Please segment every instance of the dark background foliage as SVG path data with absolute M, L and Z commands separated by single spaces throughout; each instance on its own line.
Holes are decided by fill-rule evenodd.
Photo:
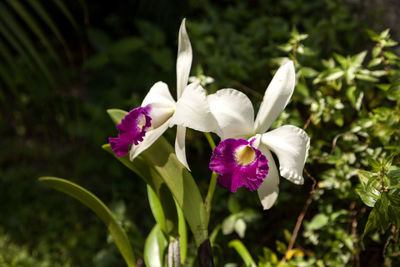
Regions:
M 165 81 L 174 93 L 177 34 L 181 20 L 185 17 L 194 53 L 192 75 L 203 74 L 214 78 L 215 82 L 207 87 L 210 93 L 220 88 L 234 87 L 247 93 L 257 107 L 277 65 L 276 58 L 288 56 L 313 70 L 319 75 L 326 69 L 320 60 L 332 58 L 334 53 L 346 56 L 373 49 L 374 45 L 365 31 L 373 26 L 380 31 L 386 26 L 375 23 L 381 14 L 364 12 L 363 7 L 351 1 L 334 0 L 234 1 L 166 1 L 121 1 L 105 4 L 88 1 L 66 1 L 40 2 L 46 15 L 40 14 L 30 0 L 18 0 L 46 37 L 54 55 L 26 15 L 8 0 L 1 4 L 0 25 L 0 135 L 0 262 L 12 266 L 123 266 L 122 260 L 100 220 L 76 201 L 38 183 L 37 177 L 49 175 L 67 178 L 91 190 L 112 208 L 127 229 L 138 256 L 142 253 L 143 243 L 154 222 L 147 201 L 145 184 L 99 147 L 117 133 L 105 110 L 111 108 L 130 109 L 139 105 L 152 84 L 158 81 Z M 351 232 L 352 212 L 358 212 L 356 230 L 361 234 L 368 216 L 365 207 L 352 189 L 358 182 L 355 173 L 338 171 L 330 176 L 333 170 L 366 168 L 367 164 L 343 160 L 355 149 L 350 141 L 330 154 L 332 140 L 341 133 L 346 132 L 363 119 L 374 120 L 368 115 L 376 106 L 394 106 L 371 82 L 361 83 L 357 90 L 365 91 L 364 104 L 360 110 L 353 109 L 347 93 L 337 93 L 329 83 L 319 84 L 307 79 L 313 76 L 304 75 L 303 86 L 297 89 L 290 104 L 277 124 L 286 122 L 300 127 L 312 121 L 307 131 L 312 138 L 313 147 L 306 168 L 322 188 L 326 180 L 334 185 L 318 192 L 306 215 L 304 232 L 300 232 L 297 245 L 311 265 L 336 266 L 343 264 L 378 266 L 383 262 L 382 249 L 388 235 L 365 237 L 362 251 Z M 262 212 L 256 194 L 243 190 L 233 195 L 221 187 L 217 187 L 210 232 L 224 221 L 225 234 L 218 235 L 214 251 L 219 265 L 230 262 L 240 263 L 240 257 L 226 247 L 226 242 L 241 235 L 240 230 L 228 232 L 226 218 L 242 218 L 247 229 L 243 241 L 256 259 L 272 262 L 274 253 L 282 257 L 293 229 L 309 195 L 313 182 L 307 175 L 305 186 L 296 186 L 281 178 L 279 201 L 271 210 Z M 209 180 L 208 160 L 211 153 L 200 133 L 189 130 L 187 140 L 189 162 L 204 194 Z M 346 109 L 328 118 L 310 107 L 327 96 L 340 100 Z M 281 48 L 298 33 L 309 34 L 301 43 L 306 48 L 303 54 Z M 398 142 L 372 139 L 370 144 L 373 149 Z M 175 129 L 170 129 L 166 135 L 172 141 Z M 334 110 L 334 104 L 328 104 L 323 112 Z M 60 36 L 53 29 L 46 16 L 50 17 Z M 391 82 L 390 77 L 381 82 Z

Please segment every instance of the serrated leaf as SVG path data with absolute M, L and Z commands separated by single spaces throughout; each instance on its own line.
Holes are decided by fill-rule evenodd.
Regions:
M 136 262 L 130 242 L 125 232 L 121 226 L 116 220 L 109 209 L 105 205 L 105 204 L 92 193 L 88 191 L 82 187 L 74 183 L 67 180 L 54 177 L 40 177 L 39 181 L 57 190 L 69 195 L 82 203 L 93 211 L 104 223 L 108 228 L 115 242 L 125 261 L 129 267 L 132 267 L 136 266 Z

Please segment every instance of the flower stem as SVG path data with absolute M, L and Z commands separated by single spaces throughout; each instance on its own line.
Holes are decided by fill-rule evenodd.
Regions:
M 211 134 L 206 132 L 204 134 L 212 150 L 214 150 L 216 146 L 214 140 L 212 138 Z
M 214 172 L 212 172 L 211 178 L 207 194 L 205 201 L 205 206 L 207 214 L 207 225 L 208 225 L 210 218 L 211 209 L 212 205 L 212 201 L 214 193 L 216 186 L 218 174 Z
M 216 186 L 218 174 L 217 174 L 214 172 L 212 172 L 212 173 L 208 190 L 207 195 L 205 201 L 205 206 L 207 214 L 207 225 L 208 225 L 210 218 L 210 216 L 212 204 L 211 205 Z M 204 133 L 205 136 L 212 150 L 214 150 L 216 146 L 214 141 L 210 133 Z

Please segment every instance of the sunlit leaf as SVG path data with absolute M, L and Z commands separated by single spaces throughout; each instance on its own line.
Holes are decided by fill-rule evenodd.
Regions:
M 82 187 L 78 185 L 67 180 L 53 177 L 42 177 L 38 180 L 57 190 L 69 195 L 82 203 L 93 211 L 105 224 L 108 228 L 118 248 L 126 262 L 129 267 L 133 267 L 136 266 L 135 258 L 133 252 L 129 239 L 124 230 L 116 220 L 109 209 L 105 205 L 104 203 L 93 194 Z

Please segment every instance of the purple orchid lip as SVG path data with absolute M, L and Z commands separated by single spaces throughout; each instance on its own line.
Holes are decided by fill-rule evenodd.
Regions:
M 253 140 L 249 141 L 242 139 L 235 139 L 229 138 L 220 142 L 214 150 L 210 161 L 209 168 L 221 176 L 216 179 L 221 185 L 227 188 L 233 193 L 237 191 L 237 189 L 243 186 L 247 187 L 250 191 L 254 191 L 258 189 L 267 175 L 269 170 L 268 161 L 265 155 L 259 150 L 253 147 Z
M 125 156 L 129 151 L 131 145 L 138 145 L 143 139 L 146 133 L 146 131 L 151 125 L 151 121 L 152 119 L 149 114 L 152 106 L 148 105 L 144 107 L 139 107 L 131 110 L 121 121 L 116 127 L 119 132 L 117 138 L 109 138 L 109 142 L 112 149 L 116 154 L 118 156 Z

